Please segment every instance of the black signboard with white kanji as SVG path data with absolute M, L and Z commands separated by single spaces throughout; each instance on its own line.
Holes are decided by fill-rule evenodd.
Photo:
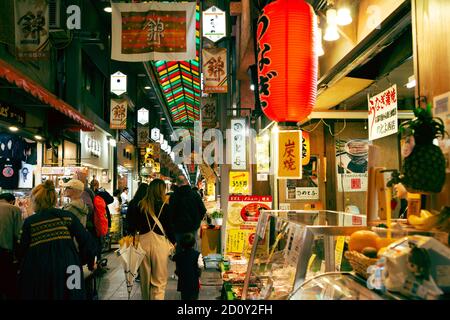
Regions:
M 21 125 L 25 125 L 25 112 L 2 102 L 0 102 L 0 120 L 10 123 L 15 124 Z

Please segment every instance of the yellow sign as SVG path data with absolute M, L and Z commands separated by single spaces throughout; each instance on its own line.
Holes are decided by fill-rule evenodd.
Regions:
M 345 242 L 345 236 L 338 236 L 337 238 L 335 250 L 335 267 L 337 271 L 340 271 L 341 267 L 342 260 Z
M 160 171 L 160 163 L 158 162 L 154 162 L 154 172 L 159 173 Z
M 310 160 L 310 153 L 311 155 L 310 148 L 310 136 L 309 132 L 303 131 L 302 132 L 302 166 L 306 166 L 309 164 Z
M 250 194 L 249 177 L 249 172 L 230 172 L 229 175 L 229 193 L 232 194 L 237 194 L 248 195 Z
M 302 179 L 302 166 L 301 155 L 302 151 L 301 134 L 301 130 L 292 130 L 290 131 L 280 131 L 278 135 L 278 159 L 277 163 L 278 169 L 278 178 L 285 179 Z
M 214 182 L 210 182 L 208 183 L 207 184 L 207 195 L 213 197 L 215 197 L 215 184 Z

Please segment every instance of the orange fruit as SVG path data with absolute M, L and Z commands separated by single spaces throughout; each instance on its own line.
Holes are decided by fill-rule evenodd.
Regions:
M 379 250 L 384 247 L 386 247 L 397 240 L 398 239 L 390 238 L 391 239 L 385 238 L 379 238 L 377 239 L 377 243 L 376 247 L 378 251 Z
M 355 251 L 362 252 L 363 249 L 367 247 L 377 248 L 377 242 L 378 236 L 375 232 L 367 230 L 360 230 L 355 232 L 350 236 L 349 243 L 349 250 L 351 251 Z

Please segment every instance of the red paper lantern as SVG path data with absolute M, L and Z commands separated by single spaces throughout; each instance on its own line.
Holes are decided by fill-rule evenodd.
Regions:
M 316 50 L 316 44 L 317 27 L 316 16 L 312 7 L 303 0 L 278 0 L 267 5 L 258 20 L 257 37 L 257 42 L 259 93 L 262 109 L 269 119 L 279 122 L 298 122 L 304 119 L 311 113 L 316 101 L 317 90 L 318 56 Z

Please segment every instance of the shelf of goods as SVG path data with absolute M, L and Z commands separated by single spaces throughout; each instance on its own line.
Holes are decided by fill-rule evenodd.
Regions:
M 362 247 L 358 250 L 366 249 L 367 243 L 376 248 L 386 250 L 395 239 L 386 239 L 386 230 L 381 228 L 373 228 L 363 225 L 352 225 L 360 216 L 331 211 L 263 211 L 258 222 L 256 236 L 249 260 L 241 295 L 242 300 L 273 300 L 305 298 L 309 293 L 298 294 L 300 288 L 305 284 L 316 278 L 330 283 L 334 281 L 337 287 L 347 287 L 347 294 L 337 296 L 336 299 L 358 299 L 372 296 L 365 287 L 366 279 L 359 274 L 355 273 L 352 266 L 354 261 L 348 258 L 346 253 L 352 249 L 350 243 L 353 235 L 371 233 L 375 235 L 372 239 L 357 238 L 357 243 Z M 264 241 L 268 241 L 269 251 L 263 254 L 255 248 Z M 438 232 L 428 232 L 429 237 L 448 240 L 448 234 L 443 235 Z M 402 299 L 401 295 L 390 294 L 378 295 L 379 299 Z M 393 232 L 393 236 L 402 236 L 414 234 L 413 230 L 406 230 Z M 323 298 L 329 298 L 330 295 L 317 295 L 313 289 L 311 294 L 316 294 L 314 299 Z M 375 255 L 370 261 L 377 262 L 377 252 L 375 248 L 371 248 Z M 330 274 L 341 274 L 331 280 L 323 275 Z M 351 272 L 351 278 L 347 275 Z

